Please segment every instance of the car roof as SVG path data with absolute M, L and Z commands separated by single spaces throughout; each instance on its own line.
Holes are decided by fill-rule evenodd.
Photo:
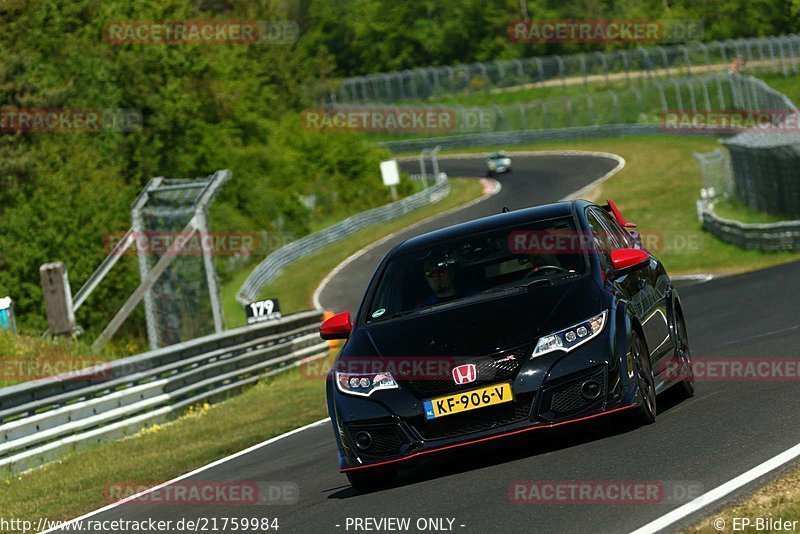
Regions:
M 492 230 L 534 221 L 570 215 L 572 206 L 576 204 L 580 206 L 592 204 L 583 200 L 576 201 L 565 201 L 516 210 L 489 216 L 454 225 L 416 236 L 405 241 L 396 247 L 393 255 L 400 254 L 432 246 L 438 243 Z

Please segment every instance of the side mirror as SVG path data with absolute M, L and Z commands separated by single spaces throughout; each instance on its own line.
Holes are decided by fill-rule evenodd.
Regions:
M 649 255 L 645 250 L 624 248 L 611 251 L 612 270 L 608 273 L 609 277 L 614 278 L 622 276 L 629 273 L 646 267 L 649 263 L 650 259 Z
M 325 340 L 342 339 L 347 339 L 351 333 L 352 327 L 350 312 L 341 312 L 325 320 L 320 327 L 320 337 Z

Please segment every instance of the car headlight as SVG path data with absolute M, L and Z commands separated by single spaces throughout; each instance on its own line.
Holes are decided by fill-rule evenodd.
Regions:
M 391 374 L 387 372 L 371 373 L 353 373 L 341 372 L 335 371 L 335 379 L 337 387 L 341 392 L 348 394 L 362 396 L 369 396 L 376 391 L 388 389 L 398 389 L 398 384 Z
M 602 313 L 557 332 L 541 337 L 538 341 L 532 353 L 531 359 L 553 351 L 559 350 L 564 352 L 568 352 L 597 336 L 603 329 L 606 321 L 607 313 L 606 309 Z
M 489 169 L 494 169 L 496 166 L 497 165 L 493 162 L 490 162 L 488 165 Z

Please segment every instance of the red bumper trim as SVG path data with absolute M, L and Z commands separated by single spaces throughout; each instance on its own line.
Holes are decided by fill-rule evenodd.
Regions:
M 400 458 L 371 463 L 366 465 L 349 467 L 340 469 L 340 472 L 344 472 L 371 468 L 406 461 L 424 455 L 443 451 L 459 447 L 472 445 L 483 442 L 536 430 L 548 429 L 597 418 L 603 416 L 627 410 L 636 407 L 633 405 L 628 405 L 599 413 L 555 423 L 545 424 L 515 430 L 495 435 L 449 445 L 433 449 L 416 452 Z

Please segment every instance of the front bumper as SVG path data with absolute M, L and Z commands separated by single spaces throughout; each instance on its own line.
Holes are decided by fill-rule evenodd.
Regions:
M 329 411 L 339 447 L 340 469 L 344 471 L 402 463 L 425 455 L 521 433 L 558 427 L 626 410 L 633 406 L 632 395 L 627 379 L 627 365 L 611 355 L 618 352 L 611 349 L 611 341 L 604 336 L 567 355 L 559 353 L 545 355 L 523 366 L 513 381 L 515 401 L 430 420 L 425 419 L 420 395 L 413 395 L 404 387 L 367 398 L 345 395 L 334 388 L 329 380 Z M 582 395 L 580 385 L 591 379 L 602 385 L 596 398 L 588 399 Z M 358 444 L 359 433 L 369 433 L 369 440 L 362 439 L 361 448 Z
M 425 444 L 407 449 L 405 453 L 384 459 L 380 459 L 341 463 L 340 468 L 341 472 L 360 470 L 385 466 L 401 466 L 397 464 L 407 463 L 424 456 L 447 451 L 455 448 L 473 445 L 533 431 L 558 428 L 570 424 L 592 420 L 604 416 L 626 411 L 634 407 L 634 405 L 622 405 L 618 407 L 599 410 L 594 413 L 556 422 L 544 423 L 529 423 L 515 427 L 505 428 L 499 431 L 485 433 L 485 435 L 477 435 L 455 440 L 451 442 L 433 445 Z

